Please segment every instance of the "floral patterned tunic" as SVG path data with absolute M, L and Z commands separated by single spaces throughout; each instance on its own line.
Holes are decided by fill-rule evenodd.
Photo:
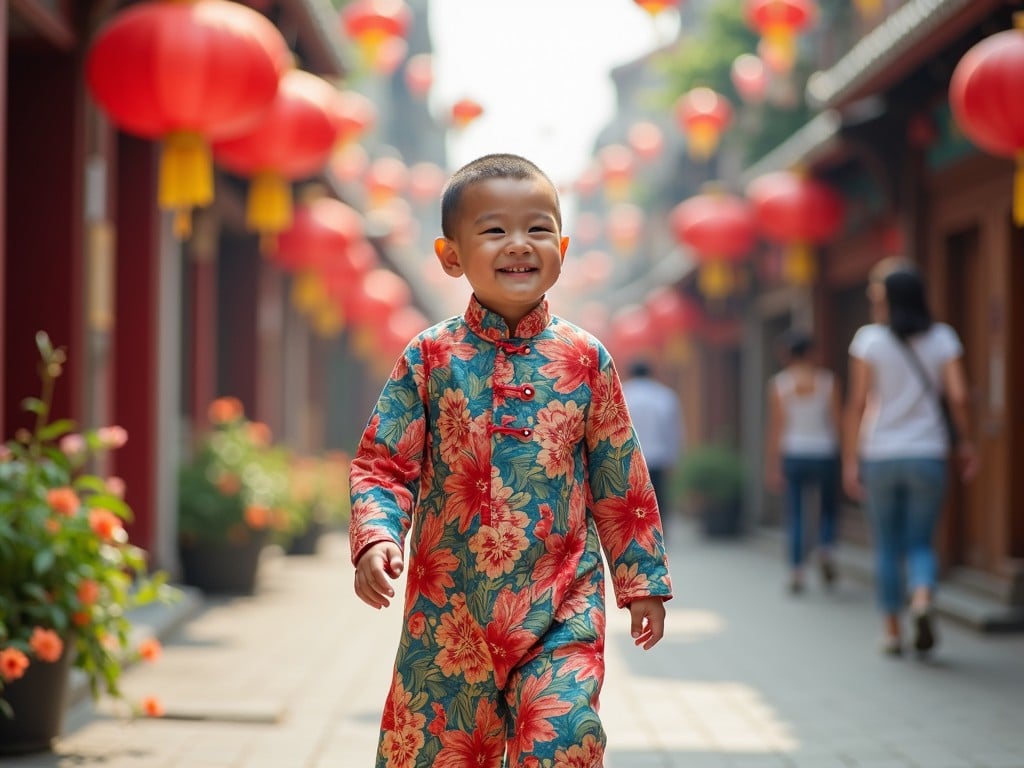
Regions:
M 408 345 L 381 393 L 351 466 L 352 515 L 350 533 L 353 563 L 370 544 L 391 540 L 401 548 L 411 527 L 403 628 L 392 685 L 385 705 L 377 768 L 499 768 L 504 764 L 532 768 L 590 768 L 601 765 L 605 739 L 596 710 L 604 669 L 604 547 L 619 608 L 642 596 L 672 596 L 659 511 L 610 355 L 594 336 L 549 313 L 546 301 L 521 320 L 511 338 L 503 320 L 472 299 L 466 313 L 424 331 Z

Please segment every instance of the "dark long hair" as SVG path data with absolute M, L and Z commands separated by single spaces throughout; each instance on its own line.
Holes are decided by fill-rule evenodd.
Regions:
M 932 316 L 927 304 L 924 283 L 917 269 L 902 267 L 889 272 L 884 278 L 883 282 L 888 308 L 888 325 L 897 336 L 904 339 L 929 329 L 933 322 Z

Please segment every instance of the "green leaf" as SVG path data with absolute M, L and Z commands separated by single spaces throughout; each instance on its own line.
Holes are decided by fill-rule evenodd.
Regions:
M 45 403 L 38 398 L 32 397 L 28 397 L 22 401 L 21 406 L 23 410 L 42 416 L 46 416 L 47 407 Z
M 53 440 L 70 432 L 75 428 L 74 422 L 68 419 L 62 419 L 53 422 L 40 429 L 39 434 L 40 439 L 46 441 Z
M 48 359 L 53 354 L 53 348 L 48 335 L 45 331 L 38 331 L 35 337 L 37 347 L 41 355 L 44 359 Z
M 33 568 L 36 574 L 44 574 L 51 570 L 55 562 L 55 552 L 51 549 L 42 549 L 36 553 L 33 559 Z

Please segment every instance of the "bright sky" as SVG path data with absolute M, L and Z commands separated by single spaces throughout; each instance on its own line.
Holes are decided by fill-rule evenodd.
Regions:
M 483 106 L 484 114 L 460 133 L 451 135 L 448 146 L 450 171 L 482 154 L 499 151 L 516 152 L 534 161 L 558 184 L 570 184 L 588 165 L 596 136 L 613 115 L 615 94 L 609 75 L 611 68 L 634 59 L 672 39 L 679 19 L 672 11 L 661 14 L 656 21 L 631 0 L 431 0 L 429 24 L 433 45 L 434 81 L 431 94 L 431 107 L 443 115 L 459 98 L 470 97 Z

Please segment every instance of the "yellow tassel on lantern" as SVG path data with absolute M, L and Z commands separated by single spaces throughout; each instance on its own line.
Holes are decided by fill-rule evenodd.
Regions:
M 174 211 L 174 234 L 181 239 L 187 238 L 191 233 L 191 208 L 208 206 L 213 200 L 213 169 L 210 147 L 200 133 L 181 131 L 169 133 L 164 140 L 160 157 L 158 191 L 158 204 L 161 209 Z
M 816 267 L 813 255 L 809 244 L 805 242 L 798 242 L 789 247 L 784 255 L 782 270 L 783 279 L 790 284 L 803 287 L 811 284 L 816 274 Z
M 297 275 L 292 285 L 291 292 L 291 301 L 296 310 L 305 313 L 312 313 L 327 300 L 326 290 L 322 280 L 316 272 L 310 271 L 304 271 Z
M 856 6 L 861 16 L 866 19 L 874 19 L 884 8 L 883 0 L 855 0 Z
M 1024 151 L 1017 152 L 1017 163 L 1014 181 L 1013 210 L 1013 215 L 1014 221 L 1017 226 L 1024 226 Z
M 331 338 L 336 336 L 341 332 L 344 327 L 343 318 L 337 308 L 330 304 L 323 304 L 317 308 L 310 318 L 311 324 L 314 331 L 322 338 Z
M 679 365 L 686 365 L 691 361 L 693 353 L 691 340 L 685 335 L 676 333 L 672 336 L 666 344 L 665 353 L 668 362 Z
M 760 52 L 765 62 L 772 70 L 782 74 L 789 73 L 793 68 L 796 58 L 796 38 L 792 31 L 787 25 L 779 24 L 770 24 L 765 27 L 762 34 Z
M 247 202 L 246 222 L 251 229 L 264 234 L 275 234 L 288 228 L 292 222 L 292 193 L 290 183 L 280 174 L 274 171 L 264 171 L 256 174 L 251 181 Z
M 687 149 L 692 158 L 700 160 L 706 160 L 717 150 L 720 132 L 717 126 L 707 121 L 698 121 L 691 125 L 687 133 L 688 141 Z
M 726 297 L 734 290 L 734 276 L 730 265 L 720 259 L 713 259 L 701 264 L 698 274 L 698 287 L 702 295 L 710 299 L 718 299 Z

